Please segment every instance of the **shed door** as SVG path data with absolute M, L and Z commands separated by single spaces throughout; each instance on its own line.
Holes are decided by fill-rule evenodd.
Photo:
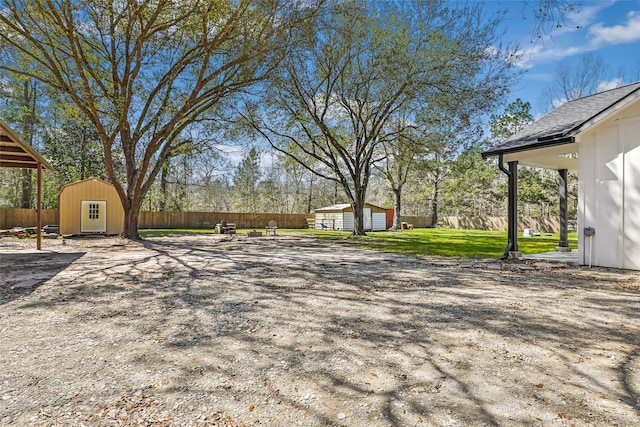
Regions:
M 106 201 L 86 201 L 84 199 L 81 203 L 81 233 L 106 233 Z
M 372 229 L 372 219 L 371 208 L 363 208 L 363 226 L 365 231 L 371 231 Z

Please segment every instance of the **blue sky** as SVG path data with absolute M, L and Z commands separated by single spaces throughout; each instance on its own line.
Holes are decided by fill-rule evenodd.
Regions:
M 544 103 L 540 96 L 542 91 L 551 85 L 560 64 L 571 65 L 579 64 L 584 55 L 591 55 L 604 61 L 608 69 L 600 82 L 601 90 L 640 80 L 640 0 L 593 0 L 571 1 L 576 5 L 577 13 L 570 15 L 566 26 L 553 29 L 550 35 L 546 35 L 537 40 L 532 40 L 534 21 L 531 13 L 523 8 L 523 2 L 519 0 L 488 0 L 486 4 L 487 11 L 508 9 L 507 18 L 505 22 L 506 33 L 503 39 L 504 43 L 518 43 L 523 55 L 520 67 L 526 71 L 519 83 L 515 86 L 509 101 L 520 98 L 531 103 L 534 116 L 540 116 L 544 111 Z

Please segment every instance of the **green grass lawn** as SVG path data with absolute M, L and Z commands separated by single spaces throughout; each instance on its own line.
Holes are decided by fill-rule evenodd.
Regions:
M 466 230 L 443 228 L 436 229 L 422 229 L 406 230 L 398 232 L 369 232 L 366 237 L 352 238 L 350 232 L 313 230 L 303 229 L 278 229 L 277 234 L 283 234 L 313 235 L 318 238 L 369 249 L 398 253 L 443 257 L 477 259 L 496 259 L 502 256 L 507 242 L 507 232 L 501 231 Z M 529 254 L 554 251 L 559 241 L 559 234 L 544 234 L 540 236 L 525 238 L 520 233 L 518 241 L 519 250 L 525 254 Z M 214 231 L 210 229 L 164 230 L 140 230 L 140 234 L 143 238 L 167 236 L 173 234 L 210 234 Z M 577 233 L 569 233 L 569 244 L 572 249 L 577 249 Z M 246 234 L 247 230 L 239 229 L 237 234 Z
M 479 259 L 495 259 L 501 257 L 507 244 L 507 232 L 501 231 L 466 230 L 442 228 L 436 229 L 422 229 L 406 230 L 399 232 L 372 232 L 361 238 L 353 238 L 349 232 L 305 230 L 298 230 L 321 238 L 334 240 L 361 247 L 389 252 L 443 257 Z M 525 238 L 520 234 L 518 241 L 519 250 L 525 254 L 529 254 L 554 251 L 558 244 L 559 234 L 544 234 L 540 236 Z M 569 233 L 569 244 L 572 249 L 577 248 L 577 233 Z

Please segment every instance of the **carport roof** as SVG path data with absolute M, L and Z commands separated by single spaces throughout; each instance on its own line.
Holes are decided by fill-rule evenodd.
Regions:
M 45 168 L 51 170 L 52 168 L 50 164 L 28 144 L 22 140 L 16 132 L 4 121 L 0 118 L 0 167 L 35 169 L 40 165 Z
M 531 124 L 502 143 L 482 153 L 484 158 L 505 154 L 531 150 L 558 145 L 573 143 L 577 134 L 603 119 L 635 99 L 640 97 L 640 82 L 631 84 L 567 102 L 552 112 Z

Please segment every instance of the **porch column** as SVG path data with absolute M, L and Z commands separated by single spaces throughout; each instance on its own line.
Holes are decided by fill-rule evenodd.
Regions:
M 42 226 L 41 219 L 42 197 L 42 164 L 38 162 L 37 167 L 37 194 L 36 217 L 36 234 L 37 250 L 41 250 L 41 230 Z
M 568 244 L 568 240 L 567 201 L 567 169 L 558 169 L 559 178 L 560 216 L 560 240 L 556 251 L 561 252 L 571 252 Z
M 520 255 L 518 248 L 517 238 L 518 228 L 518 211 L 517 207 L 518 191 L 518 178 L 517 171 L 518 161 L 513 161 L 508 163 L 509 171 L 508 178 L 508 237 L 509 245 L 508 247 L 509 251 L 505 255 L 513 257 L 519 257 Z
M 499 169 L 508 176 L 508 244 L 504 251 L 504 255 L 502 259 L 506 259 L 510 257 L 517 258 L 521 256 L 521 254 L 518 250 L 517 237 L 518 229 L 517 218 L 518 220 L 517 209 L 517 171 L 518 161 L 513 161 L 508 163 L 508 171 L 504 166 L 503 159 L 503 155 L 499 153 L 498 165 Z

